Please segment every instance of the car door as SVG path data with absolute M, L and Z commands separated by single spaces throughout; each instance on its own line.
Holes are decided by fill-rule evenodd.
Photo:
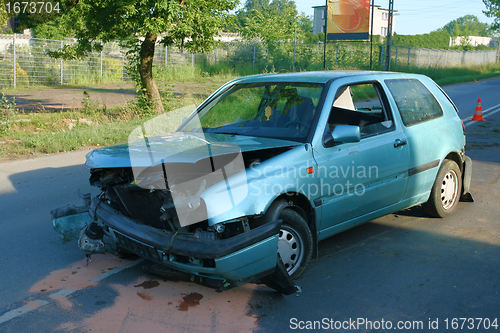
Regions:
M 384 82 L 396 104 L 402 120 L 410 151 L 410 157 L 409 176 L 406 197 L 411 198 L 417 198 L 429 192 L 433 186 L 443 154 L 443 146 L 448 146 L 447 137 L 441 134 L 450 132 L 450 124 L 443 120 L 443 110 L 440 104 L 424 83 L 415 78 L 400 78 L 398 79 L 386 79 Z M 427 200 L 428 196 L 423 199 Z
M 322 218 L 320 230 L 327 229 L 356 218 L 398 203 L 405 192 L 408 172 L 409 154 L 406 137 L 399 123 L 395 118 L 381 84 L 377 81 L 349 83 L 340 82 L 332 87 L 335 96 L 325 128 L 323 144 L 314 146 L 314 156 L 318 165 L 321 188 L 321 198 L 315 202 L 321 204 Z M 360 142 L 339 144 L 325 143 L 333 128 L 338 124 L 353 125 L 360 125 L 361 138 Z

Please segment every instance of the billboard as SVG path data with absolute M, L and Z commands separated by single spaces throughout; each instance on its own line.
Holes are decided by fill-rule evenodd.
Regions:
M 370 13 L 370 0 L 328 0 L 327 21 L 327 40 L 364 40 L 369 39 Z

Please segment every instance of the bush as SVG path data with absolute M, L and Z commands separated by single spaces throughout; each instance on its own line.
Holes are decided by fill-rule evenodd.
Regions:
M 103 57 L 103 80 L 114 80 L 112 81 L 120 80 L 123 78 L 124 66 L 123 62 L 121 59 L 110 57 Z
M 448 33 L 444 32 L 432 32 L 428 34 L 412 35 L 402 35 L 394 34 L 393 41 L 393 45 L 416 48 L 441 49 L 448 49 L 449 45 L 450 37 Z
M 12 61 L 4 60 L 0 62 L 0 69 L 8 73 L 8 74 L 3 77 L 3 84 L 12 87 L 14 79 L 14 71 L 12 67 Z M 16 64 L 16 87 L 25 86 L 30 86 L 30 78 L 28 74 L 21 66 L 17 61 Z
M 0 136 L 8 133 L 11 127 L 16 111 L 15 104 L 15 100 L 11 101 L 7 98 L 7 96 L 2 93 L 0 96 Z

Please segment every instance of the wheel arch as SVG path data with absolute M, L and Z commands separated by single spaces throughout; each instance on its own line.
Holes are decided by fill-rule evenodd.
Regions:
M 316 212 L 308 198 L 304 195 L 300 193 L 294 192 L 288 192 L 282 194 L 275 198 L 269 207 L 266 213 L 270 211 L 276 207 L 276 204 L 281 204 L 279 203 L 285 202 L 285 208 L 289 208 L 293 209 L 297 212 L 306 220 L 309 227 L 313 236 L 314 249 L 313 250 L 313 256 L 317 256 L 318 246 L 317 228 L 316 219 L 317 219 Z
M 441 163 L 441 166 L 445 159 L 446 160 L 451 160 L 457 163 L 461 172 L 463 172 L 463 161 L 461 156 L 459 152 L 453 151 L 448 153 Z

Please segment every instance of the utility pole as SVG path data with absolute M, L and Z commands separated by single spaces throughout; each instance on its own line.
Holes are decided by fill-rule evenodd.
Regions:
M 371 18 L 370 37 L 370 70 L 374 69 L 373 68 L 373 33 L 374 21 L 374 10 L 375 0 L 372 0 L 371 3 Z
M 296 24 L 294 24 L 294 40 L 293 57 L 293 72 L 295 72 L 295 68 L 296 52 L 296 45 L 297 41 L 296 34 L 297 36 L 296 31 Z
M 497 40 L 498 44 L 496 59 L 496 62 L 499 63 L 500 63 L 500 29 L 499 32 L 498 36 L 499 36 Z
M 326 70 L 326 50 L 327 40 L 327 36 L 328 28 L 327 30 L 328 20 L 328 0 L 325 0 L 325 5 L 324 18 L 325 22 L 324 27 L 324 36 L 323 55 L 323 70 Z
M 386 47 L 386 62 L 385 67 L 387 71 L 390 71 L 391 67 L 391 57 L 392 35 L 393 27 L 394 5 L 394 0 L 389 0 L 389 12 L 388 25 L 386 41 L 387 46 Z

